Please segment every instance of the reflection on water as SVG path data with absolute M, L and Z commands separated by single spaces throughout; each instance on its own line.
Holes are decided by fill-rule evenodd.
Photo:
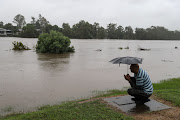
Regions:
M 70 61 L 69 60 L 70 56 L 74 54 L 69 53 L 63 54 L 44 54 L 38 53 L 37 56 L 37 58 L 40 63 L 39 63 L 43 70 L 44 69 L 52 69 L 56 70 L 60 71 L 58 70 L 63 70 L 63 71 L 67 69 L 68 69 L 68 65 Z
M 145 104 L 136 104 L 133 108 L 128 111 L 128 113 L 144 113 L 150 111 L 150 107 Z
M 174 77 L 179 77 L 180 65 L 179 63 L 180 59 L 180 49 L 175 49 L 173 48 L 176 46 L 180 48 L 180 41 L 158 41 L 124 40 L 81 40 L 75 39 L 71 40 L 72 44 L 75 48 L 75 53 L 58 55 L 54 54 L 44 54 L 36 53 L 32 48 L 36 45 L 37 39 L 32 39 L 0 37 L 0 77 L 0 105 L 1 111 L 24 111 L 33 110 L 38 106 L 46 104 L 55 104 L 65 100 L 69 100 L 84 97 L 92 96 L 91 91 L 97 90 L 120 89 L 130 85 L 124 79 L 123 75 L 127 73 L 127 65 L 122 65 L 120 66 L 109 63 L 110 60 L 117 57 L 128 56 L 134 56 L 143 58 L 143 64 L 139 66 L 146 70 L 150 76 L 153 82 L 158 82 L 163 79 Z M 20 41 L 33 50 L 26 51 L 12 51 L 12 41 Z M 138 51 L 138 46 L 151 49 L 150 51 Z M 120 47 L 124 48 L 128 46 L 130 49 L 117 49 Z M 101 49 L 101 51 L 96 51 L 97 49 Z

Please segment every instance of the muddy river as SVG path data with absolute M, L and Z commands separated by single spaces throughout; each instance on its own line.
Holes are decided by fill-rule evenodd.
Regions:
M 48 104 L 57 104 L 63 101 L 68 100 L 84 98 L 92 96 L 98 91 L 105 91 L 111 89 L 122 89 L 130 85 L 124 80 L 123 75 L 127 73 L 127 65 L 122 64 L 120 67 L 116 64 L 111 64 L 109 61 L 115 57 L 134 56 L 143 58 L 143 63 L 139 66 L 147 71 L 153 83 L 158 82 L 161 80 L 176 77 L 180 77 L 180 41 L 159 41 L 143 40 L 145 41 L 137 40 L 94 40 L 72 39 L 71 43 L 75 48 L 75 53 L 65 54 L 57 55 L 59 54 L 44 54 L 36 53 L 34 48 L 37 42 L 37 39 L 7 37 L 6 37 L 0 37 L 0 114 L 6 114 L 14 112 L 23 112 L 35 110 L 37 107 Z M 12 41 L 19 41 L 31 48 L 31 50 L 25 51 L 13 51 Z M 141 51 L 137 49 L 140 47 L 150 49 L 149 51 Z M 128 46 L 130 49 L 124 49 Z M 123 49 L 119 49 L 121 46 Z M 130 70 L 128 70 L 131 76 Z

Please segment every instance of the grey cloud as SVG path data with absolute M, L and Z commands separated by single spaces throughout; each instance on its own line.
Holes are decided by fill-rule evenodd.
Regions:
M 15 15 L 19 14 L 19 13 L 25 16 L 27 22 L 31 22 L 31 16 L 38 17 L 38 14 L 42 14 L 51 24 L 56 24 L 61 26 L 63 22 L 69 23 L 72 25 L 78 22 L 82 19 L 91 22 L 89 23 L 97 22 L 101 25 L 105 27 L 110 23 L 116 23 L 125 27 L 125 26 L 130 25 L 135 28 L 136 27 L 141 27 L 146 28 L 152 25 L 156 25 L 163 26 L 169 29 L 176 30 L 174 29 L 180 30 L 179 19 L 180 21 L 180 13 L 179 15 L 180 7 L 180 0 L 110 0 L 70 0 L 15 0 L 17 1 L 9 0 L 1 0 L 0 9 L 1 7 L 0 16 L 0 21 L 3 21 L 5 23 L 12 22 Z

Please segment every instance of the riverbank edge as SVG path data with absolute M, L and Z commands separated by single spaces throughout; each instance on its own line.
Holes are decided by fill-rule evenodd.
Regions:
M 36 111 L 35 112 L 21 113 L 17 113 L 5 116 L 0 118 L 2 120 L 11 120 L 34 119 L 38 119 L 36 120 L 43 119 L 60 119 L 64 120 L 69 119 L 118 119 L 120 118 L 124 120 L 130 120 L 135 119 L 131 116 L 129 116 L 122 113 L 122 112 L 112 108 L 107 105 L 106 103 L 102 102 L 102 98 L 124 95 L 128 94 L 127 93 L 126 90 L 110 90 L 106 91 L 95 91 L 96 95 L 92 97 L 89 98 L 72 101 L 66 101 L 62 103 L 59 105 L 55 105 L 49 106 L 51 105 L 44 106 L 40 108 Z M 171 78 L 173 79 L 163 80 L 159 83 L 155 83 L 153 84 L 154 88 L 154 95 L 159 98 L 164 100 L 169 101 L 175 106 L 180 107 L 180 82 L 180 78 Z

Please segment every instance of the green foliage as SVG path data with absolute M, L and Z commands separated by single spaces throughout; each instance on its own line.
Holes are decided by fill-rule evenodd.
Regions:
M 3 28 L 9 30 L 11 30 L 14 35 L 18 30 L 18 27 L 16 26 L 14 26 L 10 23 L 6 23 L 8 24 L 5 24 Z
M 94 38 L 93 33 L 93 29 L 94 29 L 92 24 L 89 23 L 84 21 L 85 20 L 81 20 L 80 22 L 72 26 L 74 27 L 72 28 L 73 34 L 73 38 L 82 39 L 93 39 Z
M 144 40 L 142 39 L 147 39 L 147 34 L 145 29 L 141 28 L 136 28 L 135 31 L 135 38 L 137 39 Z
M 117 26 L 117 24 L 112 23 L 108 24 L 106 28 L 102 27 L 99 23 L 94 22 L 94 24 L 90 24 L 89 22 L 82 20 L 75 24 L 71 27 L 68 23 L 64 23 L 63 22 L 62 27 L 60 27 L 56 25 L 51 25 L 47 19 L 39 14 L 39 18 L 37 20 L 35 17 L 31 17 L 32 21 L 29 23 L 34 26 L 34 28 L 30 27 L 29 24 L 26 25 L 25 19 L 23 15 L 19 14 L 14 17 L 14 21 L 12 21 L 18 25 L 14 27 L 11 23 L 5 24 L 1 21 L 0 24 L 0 28 L 4 28 L 12 31 L 13 35 L 15 36 L 19 35 L 17 33 L 19 29 L 22 29 L 25 25 L 25 27 L 20 36 L 29 38 L 30 37 L 38 37 L 38 34 L 45 33 L 50 33 L 51 30 L 59 32 L 61 32 L 66 36 L 70 38 L 79 39 L 130 39 L 151 40 L 179 40 L 180 38 L 180 31 L 174 30 L 176 31 L 169 31 L 168 29 L 161 26 L 152 26 L 148 28 L 144 29 L 145 28 L 135 28 L 135 32 L 131 26 L 125 26 L 124 29 L 121 25 Z
M 164 80 L 159 83 L 155 83 L 153 84 L 154 90 L 170 89 L 176 89 L 180 88 L 180 78 L 171 78 L 173 79 Z
M 24 26 L 20 35 L 21 37 L 30 38 L 37 38 L 39 35 L 38 31 L 36 30 L 34 25 L 30 24 L 27 24 L 25 27 Z
M 110 23 L 107 27 L 107 38 L 110 39 L 116 39 L 117 38 L 116 29 L 117 24 Z
M 4 24 L 1 20 L 0 24 L 0 28 L 3 28 L 4 26 Z
M 172 79 L 167 80 L 163 81 L 162 81 L 159 83 L 153 84 L 154 89 L 154 93 L 158 96 L 166 100 L 173 102 L 175 105 L 180 107 L 180 78 L 174 78 Z
M 72 30 L 69 24 L 67 23 L 63 23 L 62 27 L 62 31 L 63 35 L 70 37 L 72 37 Z
M 124 38 L 127 39 L 134 39 L 134 35 L 133 30 L 131 26 L 127 26 L 126 28 L 125 26 L 124 34 Z
M 124 37 L 124 28 L 122 26 L 118 26 L 116 30 L 117 38 L 118 39 L 123 39 Z
M 155 93 L 156 95 L 166 100 L 173 102 L 174 104 L 175 105 L 180 107 L 180 89 L 169 89 L 165 90 L 166 89 L 162 90 L 156 90 Z
M 23 15 L 19 14 L 14 17 L 14 21 L 13 22 L 17 24 L 18 29 L 24 28 L 22 27 L 26 24 L 25 19 L 25 17 Z
M 14 45 L 13 51 L 14 50 L 31 50 L 26 46 L 21 43 L 23 42 L 17 42 L 15 41 L 11 43 Z
M 14 27 L 11 23 L 8 23 L 4 25 L 4 29 L 11 30 L 13 30 L 13 26 Z
M 45 17 L 43 17 L 40 13 L 39 15 L 39 19 L 38 17 L 37 21 L 35 17 L 31 17 L 32 21 L 31 22 L 32 25 L 34 25 L 35 29 L 39 31 L 41 33 L 47 33 L 45 32 L 49 33 L 50 30 L 54 30 L 50 28 L 52 28 L 53 27 L 49 24 L 49 20 L 48 22 Z
M 41 120 L 133 120 L 133 118 L 122 114 L 117 111 L 116 111 L 111 108 L 107 107 L 107 105 L 103 103 L 99 100 L 95 100 L 95 101 L 86 102 L 82 103 L 74 102 L 67 102 L 60 105 L 48 106 L 44 107 L 39 110 L 38 111 L 24 114 L 15 115 L 9 116 L 2 118 L 2 120 Z
M 42 53 L 61 53 L 74 52 L 74 50 L 75 50 L 73 46 L 71 47 L 69 47 L 71 42 L 69 38 L 63 35 L 62 33 L 54 31 L 52 31 L 48 34 L 49 33 L 44 33 L 39 36 L 36 48 L 36 51 Z
M 180 38 L 180 31 L 170 31 L 167 29 L 163 27 L 159 26 L 151 26 L 151 27 L 146 29 L 140 28 L 136 28 L 135 33 L 135 37 L 136 39 L 145 40 L 172 40 L 170 39 L 175 40 L 179 40 Z
M 104 39 L 106 36 L 106 31 L 103 27 L 99 27 L 98 29 L 97 27 L 96 39 Z
M 45 31 L 43 32 L 48 33 L 50 33 L 51 30 L 59 32 L 62 32 L 62 28 L 60 28 L 56 25 L 53 26 L 49 24 L 45 27 Z M 63 35 L 64 35 L 64 34 L 63 33 Z M 68 35 L 68 37 L 69 37 L 69 36 Z
M 36 22 L 36 26 L 39 27 L 36 29 L 39 29 L 43 32 L 45 32 L 46 27 L 49 25 L 49 21 L 47 21 L 45 17 L 41 16 L 41 14 L 39 14 L 39 18 Z

